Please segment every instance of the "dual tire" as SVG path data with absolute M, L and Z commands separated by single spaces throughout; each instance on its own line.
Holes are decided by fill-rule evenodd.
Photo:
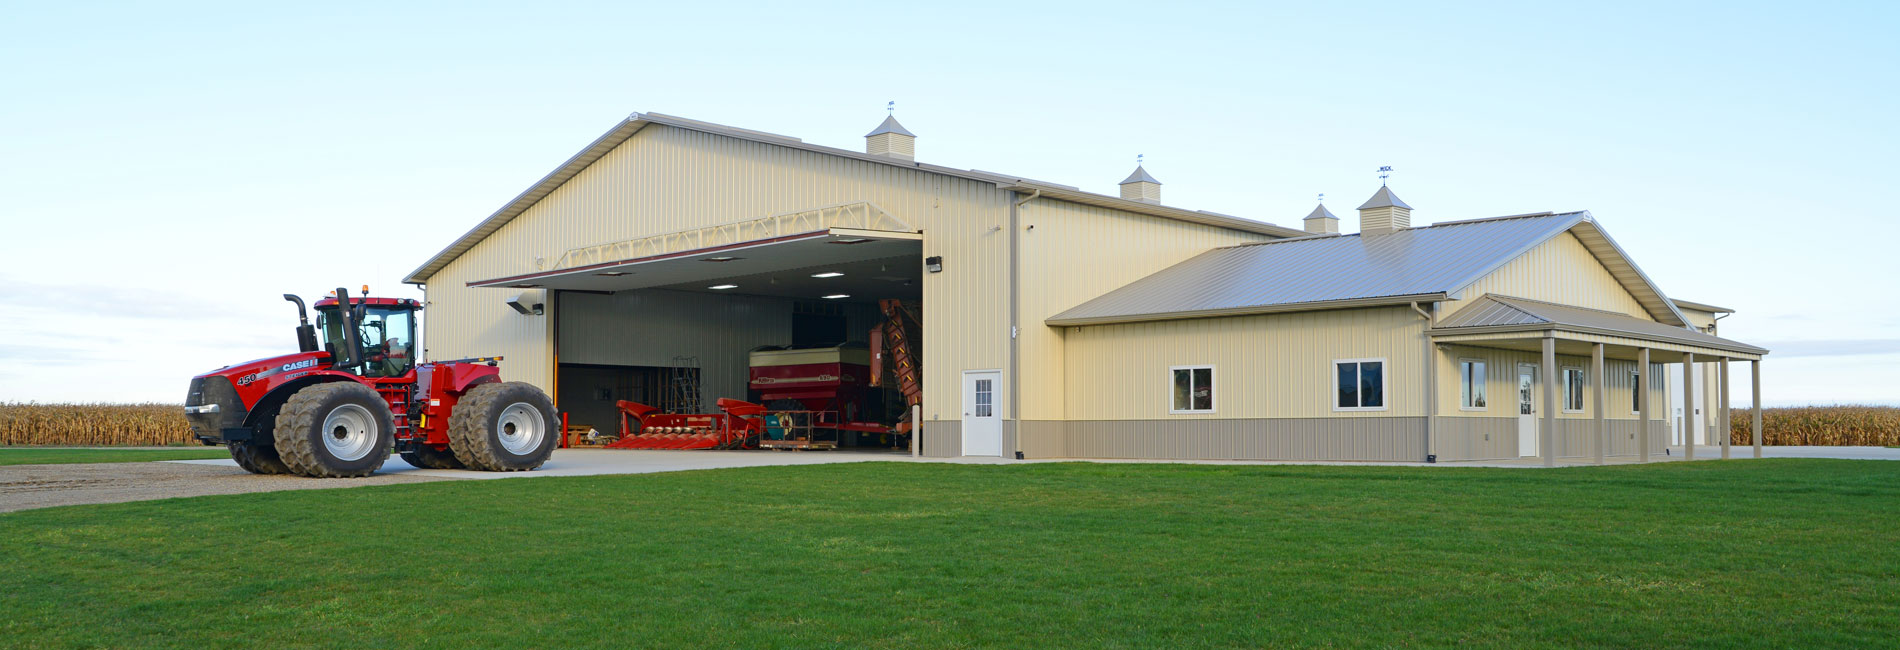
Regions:
M 270 445 L 230 443 L 231 455 L 242 468 L 257 474 L 291 474 L 322 478 L 347 478 L 368 476 L 386 463 L 394 444 L 394 423 L 388 406 L 374 389 L 356 382 L 335 382 L 304 387 L 290 397 L 275 418 Z M 449 449 L 437 449 L 426 445 L 402 454 L 407 463 L 423 469 L 472 469 L 490 471 L 526 471 L 544 465 L 558 442 L 557 421 L 551 400 L 539 388 L 520 382 L 481 384 L 469 390 L 454 407 L 449 420 Z

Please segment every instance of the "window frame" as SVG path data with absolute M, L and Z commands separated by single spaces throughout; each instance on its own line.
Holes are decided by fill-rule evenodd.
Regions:
M 1585 391 L 1589 380 L 1585 369 L 1580 366 L 1560 366 L 1562 373 L 1562 386 L 1564 393 L 1560 408 L 1562 413 L 1585 413 L 1588 397 Z M 1571 392 L 1570 372 L 1574 370 L 1578 374 L 1577 408 L 1571 408 L 1569 400 Z
M 1483 389 L 1485 400 L 1485 406 L 1471 406 L 1467 401 L 1465 391 L 1465 364 L 1470 363 L 1478 364 L 1484 366 L 1484 376 L 1478 378 L 1473 387 L 1488 386 L 1489 360 L 1477 358 L 1461 358 L 1458 361 L 1459 386 L 1462 392 L 1459 398 L 1459 410 L 1471 412 L 1489 412 L 1488 388 Z
M 1217 412 L 1218 402 L 1217 387 L 1219 383 L 1215 365 L 1209 364 L 1200 364 L 1196 365 L 1174 365 L 1169 367 L 1169 371 L 1166 377 L 1167 383 L 1167 403 L 1169 408 L 1168 412 L 1172 415 L 1187 415 L 1212 414 Z M 1190 371 L 1189 405 L 1192 406 L 1193 392 L 1192 385 L 1192 370 L 1208 369 L 1209 409 L 1174 409 L 1174 377 L 1176 372 L 1183 370 Z
M 1327 370 L 1327 399 L 1334 412 L 1375 412 L 1388 411 L 1390 407 L 1390 374 L 1386 366 L 1390 365 L 1386 358 L 1347 358 L 1333 360 Z M 1362 364 L 1375 362 L 1381 365 L 1379 388 L 1381 395 L 1381 405 L 1376 407 L 1355 406 L 1351 407 L 1343 407 L 1339 405 L 1338 394 L 1338 369 L 1341 364 Z M 1357 399 L 1360 404 L 1364 403 L 1363 394 Z M 1363 385 L 1363 369 L 1358 370 Z

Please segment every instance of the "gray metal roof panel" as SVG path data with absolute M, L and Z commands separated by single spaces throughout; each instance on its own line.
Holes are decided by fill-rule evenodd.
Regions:
M 1382 185 L 1380 189 L 1366 202 L 1356 209 L 1363 210 L 1382 207 L 1397 207 L 1409 210 L 1413 208 L 1401 200 L 1386 186 Z
M 864 137 L 869 137 L 887 133 L 892 133 L 907 136 L 915 137 L 915 135 L 907 130 L 899 123 L 894 119 L 894 115 L 890 115 L 874 130 Z
M 1162 184 L 1150 175 L 1142 166 L 1138 165 L 1137 169 L 1132 172 L 1127 178 L 1119 183 L 1122 185 L 1138 182 L 1147 182 L 1159 185 Z
M 1377 236 L 1349 235 L 1292 239 L 1214 249 L 1050 317 L 1048 324 L 1142 320 L 1160 314 L 1222 312 L 1298 304 L 1452 293 L 1501 264 L 1578 223 L 1586 213 L 1569 213 L 1414 228 Z
M 1325 208 L 1324 204 L 1320 204 L 1303 219 L 1327 218 L 1338 219 L 1335 215 Z
M 1513 297 L 1488 294 L 1435 327 L 1440 331 L 1468 328 L 1547 324 L 1555 326 L 1624 333 L 1636 338 L 1654 339 L 1765 355 L 1768 350 L 1686 328 L 1638 318 L 1619 313 Z

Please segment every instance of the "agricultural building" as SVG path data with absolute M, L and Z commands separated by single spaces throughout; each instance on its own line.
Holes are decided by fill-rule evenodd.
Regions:
M 430 359 L 502 355 L 505 375 L 543 386 L 573 421 L 609 431 L 622 399 L 679 412 L 711 410 L 718 399 L 801 398 L 775 387 L 819 380 L 876 394 L 840 419 L 921 424 L 912 442 L 921 455 L 1050 458 L 1425 460 L 1646 457 L 1689 437 L 1719 441 L 1726 382 L 1758 378 L 1762 348 L 1718 337 L 1715 321 L 1730 310 L 1669 298 L 1589 212 L 1549 212 L 1417 224 L 1394 189 L 1380 186 L 1358 208 L 1361 233 L 1340 233 L 1336 215 L 1320 205 L 1295 228 L 1164 203 L 1161 182 L 1138 166 L 1111 195 L 1005 174 L 920 163 L 916 136 L 891 118 L 866 135 L 863 151 L 813 145 L 800 139 L 651 113 L 626 118 L 406 276 L 427 292 L 425 351 Z M 1729 375 L 1730 361 L 1747 361 L 1752 374 Z M 832 368 L 807 378 L 785 367 Z

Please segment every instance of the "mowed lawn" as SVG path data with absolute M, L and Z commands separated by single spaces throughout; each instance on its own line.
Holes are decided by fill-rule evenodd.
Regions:
M 0 639 L 13 646 L 334 647 L 731 647 L 738 648 L 1430 646 L 1547 647 L 1881 647 L 1900 642 L 1900 463 L 1874 461 L 1742 460 L 1553 470 L 1444 468 L 1091 464 L 968 465 L 884 463 L 758 468 L 630 476 L 486 480 L 241 495 L 25 511 L 0 516 Z
M 229 453 L 224 447 L 181 447 L 174 449 L 127 449 L 91 448 L 24 447 L 0 447 L 0 466 L 15 465 L 40 464 L 103 463 L 230 458 Z

